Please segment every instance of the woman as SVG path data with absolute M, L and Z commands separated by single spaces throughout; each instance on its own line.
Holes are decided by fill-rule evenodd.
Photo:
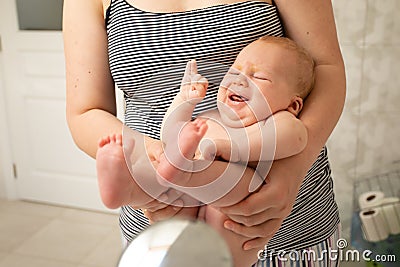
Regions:
M 260 190 L 236 205 L 221 209 L 229 218 L 219 226 L 227 232 L 250 241 L 240 245 L 246 251 L 268 244 L 269 253 L 279 250 L 304 249 L 327 242 L 337 230 L 339 219 L 334 198 L 329 166 L 324 145 L 342 112 L 345 93 L 345 79 L 343 62 L 337 38 L 331 3 L 327 0 L 288 1 L 284 0 L 243 1 L 225 0 L 216 1 L 176 0 L 149 1 L 143 0 L 64 0 L 64 29 L 67 81 L 67 121 L 76 144 L 90 156 L 96 157 L 98 139 L 107 135 L 121 132 L 122 124 L 115 116 L 116 111 L 114 91 L 114 82 L 124 91 L 126 103 L 126 122 L 128 126 L 150 136 L 147 148 L 153 158 L 157 157 L 161 146 L 157 139 L 162 116 L 176 92 L 173 88 L 168 91 L 153 91 L 155 84 L 147 83 L 155 75 L 163 73 L 167 76 L 179 70 L 180 63 L 193 58 L 230 65 L 242 47 L 263 35 L 286 35 L 307 50 L 315 60 L 315 87 L 307 99 L 299 117 L 308 130 L 308 142 L 303 152 L 291 158 L 275 161 L 268 175 L 266 184 Z M 109 207 L 132 204 L 129 200 L 131 179 L 119 181 L 99 181 L 103 202 Z M 121 227 L 128 242 L 147 226 L 147 220 L 139 210 L 124 206 L 121 212 Z M 154 221 L 169 218 L 180 210 L 175 206 L 164 206 L 155 201 L 137 208 L 148 209 L 147 216 Z M 113 192 L 112 183 L 126 183 L 127 193 Z M 215 104 L 215 95 L 210 94 L 203 109 L 213 108 Z M 279 257 L 274 257 L 269 260 L 280 261 Z

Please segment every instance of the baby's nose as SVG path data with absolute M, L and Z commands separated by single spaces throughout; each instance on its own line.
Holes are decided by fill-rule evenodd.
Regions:
M 234 81 L 234 85 L 235 84 L 239 86 L 247 87 L 248 85 L 247 79 L 245 75 L 243 74 L 239 74 Z

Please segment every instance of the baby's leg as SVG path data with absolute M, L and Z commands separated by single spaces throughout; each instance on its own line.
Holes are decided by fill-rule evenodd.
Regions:
M 99 188 L 100 193 L 103 203 L 109 208 L 117 208 L 123 205 L 132 204 L 141 205 L 149 202 L 154 199 L 143 192 L 132 177 L 126 164 L 122 144 L 122 134 L 114 134 L 103 138 L 99 141 L 97 154 L 96 157 L 96 164 Z M 134 142 L 128 144 L 128 150 L 132 151 L 134 147 Z
M 191 169 L 191 167 L 186 164 L 188 160 L 192 160 L 199 144 L 207 129 L 207 125 L 205 121 L 197 119 L 196 121 L 186 123 L 178 134 L 169 136 L 167 145 L 165 152 L 160 157 L 160 161 L 157 170 L 158 179 L 161 184 L 167 186 L 171 186 L 170 183 L 182 185 L 185 185 L 191 176 L 191 172 L 188 172 L 187 168 Z M 196 219 L 198 215 L 199 206 L 200 202 L 185 194 L 180 198 L 183 202 L 183 208 L 175 216 L 186 219 Z M 186 166 L 180 168 L 181 163 Z
M 208 127 L 205 121 L 201 119 L 195 119 L 197 120 L 185 124 L 179 132 L 179 133 L 174 136 L 170 136 L 167 141 L 166 148 L 164 154 L 160 156 L 160 161 L 157 170 L 158 181 L 165 186 L 172 186 L 171 183 L 177 185 L 184 186 L 191 177 L 192 163 L 191 165 L 195 153 L 198 147 L 200 141 L 206 132 Z
M 205 206 L 205 222 L 218 232 L 227 244 L 230 250 L 234 263 L 234 267 L 249 267 L 253 265 L 258 259 L 258 251 L 264 249 L 264 246 L 254 249 L 245 251 L 241 248 L 245 242 L 251 239 L 243 236 L 241 236 L 228 230 L 223 227 L 224 221 L 229 218 L 218 210 L 210 206 Z

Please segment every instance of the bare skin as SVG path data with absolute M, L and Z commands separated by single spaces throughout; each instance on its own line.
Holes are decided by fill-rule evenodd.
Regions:
M 160 156 L 160 162 L 157 168 L 157 173 L 160 178 L 159 179 L 165 180 L 173 183 L 177 181 L 184 185 L 186 180 L 187 182 L 190 177 L 192 173 L 180 169 L 174 166 L 181 165 L 179 161 L 182 155 L 186 159 L 193 160 L 195 154 L 197 150 L 199 144 L 201 140 L 204 136 L 208 128 L 208 127 L 205 121 L 201 119 L 197 119 L 187 123 L 183 126 L 178 138 L 178 142 L 171 142 L 171 144 L 167 144 L 167 146 L 172 146 L 173 152 L 167 157 L 165 153 Z M 191 142 L 187 142 L 187 140 L 191 140 Z M 171 164 L 172 161 L 174 165 Z
M 100 139 L 97 155 L 97 166 L 100 192 L 105 193 L 111 189 L 113 194 L 120 192 L 121 198 L 114 198 L 116 207 L 125 201 L 124 196 L 131 195 L 130 199 L 136 199 L 135 192 L 131 191 L 132 187 L 131 184 L 134 179 L 132 179 L 130 172 L 126 165 L 122 147 L 122 135 L 117 134 L 104 137 Z M 233 233 L 224 229 L 222 222 L 228 218 L 227 216 L 211 206 L 207 206 L 207 208 L 191 207 L 179 208 L 185 204 L 178 201 L 186 201 L 181 195 L 179 200 L 168 207 L 176 207 L 176 217 L 191 219 L 197 218 L 201 219 L 218 231 L 221 235 L 228 243 L 236 266 L 249 266 L 255 261 L 258 250 L 263 249 L 263 245 L 244 251 L 240 245 L 251 239 Z M 193 132 L 197 136 L 195 142 L 199 142 L 206 131 L 207 127 L 204 121 L 199 120 L 188 124 L 182 130 L 179 140 L 185 140 L 187 133 L 193 142 Z M 187 145 L 189 142 L 180 142 L 180 148 L 183 155 L 192 158 L 194 152 L 197 148 L 197 145 Z M 162 171 L 164 167 L 169 176 L 171 171 L 177 173 L 181 171 L 174 169 L 164 159 L 165 166 L 158 166 L 157 170 Z M 154 199 L 146 194 L 140 196 L 150 202 Z M 116 179 L 107 179 L 111 175 Z
M 132 194 L 130 193 L 131 187 L 127 186 L 128 185 L 127 180 L 123 178 L 129 175 L 129 171 L 126 167 L 125 160 L 123 155 L 122 146 L 122 136 L 114 134 L 114 135 L 107 136 L 99 140 L 99 148 L 97 152 L 97 166 L 98 178 L 100 190 L 103 194 L 107 194 L 108 190 L 118 190 L 120 198 L 114 198 L 115 204 L 113 203 L 111 206 L 119 207 L 120 203 L 123 203 L 123 196 Z M 109 178 L 105 176 L 103 170 L 112 170 L 114 179 L 106 179 Z
M 120 197 L 113 197 L 114 202 L 109 204 L 110 207 L 120 207 L 128 199 L 133 202 L 133 206 L 139 206 L 144 205 L 154 201 L 154 196 L 149 195 L 144 192 L 132 177 L 131 173 L 127 165 L 124 153 L 123 144 L 123 139 L 121 134 L 113 134 L 100 139 L 98 145 L 97 158 L 96 163 L 100 192 L 106 195 L 111 191 L 109 194 L 115 194 Z M 170 205 L 181 211 L 176 215 L 184 219 L 192 219 L 197 217 L 198 211 L 198 207 L 194 202 L 199 203 L 191 198 L 183 194 L 170 195 L 168 192 L 168 188 L 160 186 L 160 194 L 158 198 L 159 201 L 165 201 L 164 206 Z M 125 153 L 128 153 L 134 149 L 134 144 L 130 143 L 128 148 L 125 148 Z M 181 209 L 181 207 L 186 205 L 187 206 L 195 206 L 197 207 Z M 158 162 L 154 162 L 154 169 L 157 168 Z M 133 190 L 132 183 L 136 183 L 135 190 Z M 113 176 L 113 180 L 109 178 Z M 168 202 L 169 199 L 172 203 Z
M 104 137 L 99 140 L 96 158 L 96 163 L 99 188 L 103 199 L 109 199 L 108 195 L 113 195 L 112 201 L 108 202 L 108 208 L 117 208 L 128 201 L 133 203 L 138 206 L 151 202 L 153 198 L 140 189 L 138 185 L 132 187 L 132 183 L 136 183 L 134 179 L 132 179 L 131 175 L 126 163 L 123 148 L 122 134 L 113 134 Z M 128 149 L 129 151 L 135 148 L 133 142 Z M 113 180 L 109 178 L 113 176 Z

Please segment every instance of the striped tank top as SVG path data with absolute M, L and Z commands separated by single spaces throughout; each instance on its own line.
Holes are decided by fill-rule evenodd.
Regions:
M 216 96 L 219 84 L 223 76 L 238 54 L 246 45 L 264 35 L 283 36 L 284 32 L 275 6 L 264 2 L 256 1 L 248 1 L 230 4 L 225 4 L 182 12 L 164 13 L 147 12 L 134 7 L 124 0 L 112 0 L 107 12 L 106 21 L 110 70 L 116 85 L 123 91 L 126 104 L 125 124 L 129 127 L 159 140 L 160 127 L 163 117 L 174 96 L 177 94 L 187 61 L 191 59 L 197 59 L 199 73 L 209 80 L 209 87 L 205 99 L 196 107 L 194 115 L 206 110 L 216 108 Z M 279 231 L 268 244 L 268 248 L 274 251 L 306 248 L 324 240 L 333 234 L 339 221 L 338 211 L 334 198 L 333 188 L 326 148 L 324 148 L 311 168 L 303 182 L 291 213 L 285 220 Z M 120 225 L 124 236 L 129 242 L 150 224 L 141 211 L 127 206 L 121 208 Z

